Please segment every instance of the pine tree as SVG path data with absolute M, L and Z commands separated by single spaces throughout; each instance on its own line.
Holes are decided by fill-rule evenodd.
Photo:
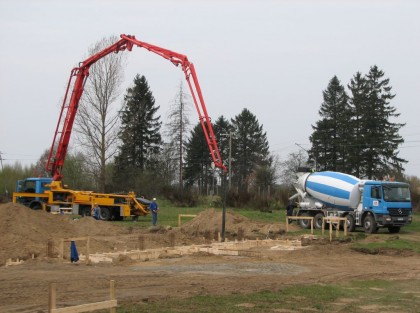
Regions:
M 216 176 L 212 178 L 217 182 L 221 181 L 220 182 L 222 188 L 231 188 L 231 184 L 230 177 L 226 175 L 231 172 L 230 168 L 231 164 L 231 150 L 233 131 L 232 126 L 229 120 L 222 115 L 216 121 L 213 126 L 215 136 L 216 136 L 218 148 L 220 153 L 221 160 L 226 167 L 229 172 L 224 172 L 221 170 L 214 170 L 212 174 Z M 228 183 L 226 179 L 229 179 L 229 183 Z
M 365 142 L 369 144 L 364 155 L 365 166 L 365 175 L 369 178 L 375 177 L 380 179 L 386 174 L 399 175 L 404 169 L 402 164 L 408 161 L 398 157 L 398 146 L 404 142 L 403 138 L 398 134 L 399 130 L 406 124 L 394 123 L 390 119 L 397 118 L 400 114 L 396 112 L 396 108 L 390 105 L 390 102 L 396 95 L 391 93 L 392 88 L 389 84 L 389 79 L 384 77 L 384 72 L 380 70 L 377 66 L 372 66 L 369 72 L 366 76 L 368 90 L 367 97 L 367 105 L 364 111 L 363 117 L 366 135 Z
M 196 185 L 199 189 L 199 193 L 203 194 L 206 193 L 208 187 L 211 181 L 210 170 L 211 158 L 206 141 L 204 135 L 202 127 L 199 122 L 192 130 L 186 147 L 187 153 L 184 171 L 184 178 L 186 186 L 192 186 Z
M 226 165 L 228 160 L 229 152 L 229 143 L 232 130 L 233 132 L 232 126 L 229 120 L 227 119 L 222 115 L 216 121 L 213 126 L 215 135 L 217 139 L 218 147 L 224 164 Z
M 326 90 L 323 91 L 323 97 L 324 101 L 321 105 L 319 112 L 322 119 L 313 126 L 314 131 L 310 138 L 312 145 L 311 152 L 316 159 L 320 170 L 348 171 L 349 167 L 347 158 L 351 131 L 348 123 L 350 116 L 350 108 L 348 104 L 348 97 L 338 78 L 335 75 L 330 81 Z
M 212 179 L 216 180 L 216 172 L 211 165 L 212 161 L 208 146 L 204 136 L 201 124 L 199 122 L 192 131 L 186 147 L 187 153 L 186 162 L 184 170 L 184 177 L 187 186 L 195 185 L 199 187 L 200 193 L 205 194 L 210 186 L 213 185 Z M 216 137 L 220 153 L 225 164 L 226 164 L 227 158 L 229 151 L 229 134 L 232 129 L 229 120 L 228 120 L 222 116 L 220 116 L 213 125 L 214 133 Z
M 352 166 L 352 171 L 350 173 L 358 177 L 363 177 L 365 172 L 366 165 L 364 159 L 365 152 L 367 151 L 368 147 L 366 143 L 366 126 L 364 120 L 365 111 L 368 106 L 368 87 L 367 82 L 360 72 L 357 72 L 351 80 L 348 86 L 351 93 L 349 100 L 351 111 L 351 120 L 350 120 L 353 136 L 349 148 L 349 153 L 348 158 L 349 162 Z
M 136 75 L 133 87 L 127 89 L 124 107 L 121 113 L 121 126 L 120 139 L 122 143 L 119 147 L 119 153 L 116 159 L 116 180 L 127 188 L 127 185 L 134 184 L 137 178 L 141 176 L 146 170 L 154 170 L 158 168 L 158 157 L 161 150 L 161 146 L 162 142 L 160 132 L 161 123 L 160 116 L 155 116 L 160 106 L 155 106 L 155 101 L 146 79 L 144 76 Z
M 231 120 L 233 129 L 235 134 L 232 145 L 232 166 L 233 174 L 232 180 L 241 191 L 247 191 L 255 177 L 255 171 L 258 166 L 267 165 L 269 161 L 269 147 L 267 139 L 266 132 L 263 132 L 263 126 L 260 125 L 255 115 L 251 113 L 248 109 L 244 109 L 241 113 Z
M 358 71 L 347 85 L 352 95 L 348 100 L 343 87 L 339 83 L 337 78 L 333 77 L 324 93 L 324 101 L 319 112 L 322 117 L 313 127 L 314 131 L 310 138 L 312 145 L 311 151 L 315 156 L 320 166 L 317 170 L 328 170 L 343 171 L 361 177 L 382 179 L 384 175 L 400 176 L 403 171 L 403 165 L 406 161 L 398 156 L 398 147 L 405 141 L 399 134 L 400 129 L 404 124 L 392 122 L 400 115 L 390 103 L 395 96 L 391 93 L 392 87 L 389 86 L 389 79 L 384 79 L 384 73 L 376 66 L 372 66 L 368 74 L 364 76 Z
M 324 119 L 316 122 L 315 126 L 311 125 L 314 130 L 309 139 L 312 145 L 312 147 L 309 152 L 310 154 L 314 156 L 315 164 L 315 169 L 321 171 L 330 169 L 328 164 L 329 164 L 331 145 L 331 138 L 330 131 L 331 127 L 330 125 L 330 121 Z

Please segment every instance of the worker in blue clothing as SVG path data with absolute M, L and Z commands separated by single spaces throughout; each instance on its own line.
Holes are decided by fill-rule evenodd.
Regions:
M 153 201 L 150 203 L 149 208 L 151 212 L 152 216 L 152 225 L 155 226 L 156 226 L 157 219 L 157 215 L 159 210 L 159 208 L 156 202 L 156 198 L 153 198 Z
M 98 205 L 98 203 L 95 203 L 95 205 L 93 209 L 93 216 L 96 220 L 100 220 L 101 219 L 100 208 Z

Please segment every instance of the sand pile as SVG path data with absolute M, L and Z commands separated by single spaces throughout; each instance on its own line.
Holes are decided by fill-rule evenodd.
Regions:
M 85 217 L 78 219 L 73 219 L 67 215 L 56 215 L 42 211 L 35 211 L 21 205 L 10 203 L 0 205 L 0 266 L 4 265 L 8 259 L 18 259 L 25 260 L 30 259 L 33 254 L 36 259 L 42 259 L 47 256 L 48 248 L 48 241 L 53 242 L 54 258 L 61 252 L 60 245 L 62 238 L 69 238 L 90 236 L 90 253 L 98 253 L 139 249 L 150 249 L 170 246 L 171 244 L 182 245 L 201 244 L 208 240 L 217 240 L 217 234 L 221 232 L 222 222 L 222 213 L 211 209 L 203 211 L 195 218 L 183 224 L 181 229 L 166 228 L 163 224 L 157 228 L 144 229 L 136 227 L 122 227 L 111 222 L 97 221 L 90 217 Z M 268 223 L 252 221 L 238 214 L 226 212 L 225 237 L 230 240 L 239 239 L 260 239 L 273 238 L 284 232 L 284 224 L 276 222 Z M 86 241 L 77 241 L 78 253 L 86 253 Z M 69 243 L 66 243 L 64 257 L 67 258 Z
M 265 239 L 284 232 L 284 225 L 274 221 L 271 223 L 261 222 L 259 223 L 251 220 L 241 215 L 229 212 L 226 212 L 225 223 L 225 235 L 230 239 L 234 239 L 238 237 L 243 237 L 247 239 Z M 222 212 L 215 211 L 214 209 L 209 209 L 200 213 L 198 216 L 182 225 L 182 231 L 192 236 L 208 236 L 221 231 L 222 223 Z
M 0 265 L 4 265 L 6 260 L 10 258 L 19 258 L 24 260 L 30 258 L 33 254 L 37 257 L 42 257 L 46 255 L 47 251 L 48 240 L 53 238 L 56 249 L 61 238 L 92 236 L 111 236 L 125 233 L 121 228 L 106 222 L 97 221 L 90 217 L 86 217 L 73 220 L 70 216 L 64 215 L 56 215 L 41 211 L 35 211 L 18 204 L 8 203 L 6 204 L 0 204 Z M 92 241 L 93 248 L 100 249 L 97 242 Z M 103 247 L 104 251 L 107 248 L 109 247 Z

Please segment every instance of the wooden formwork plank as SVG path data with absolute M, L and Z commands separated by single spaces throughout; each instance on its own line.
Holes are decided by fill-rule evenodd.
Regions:
M 322 236 L 324 236 L 324 232 L 325 224 L 326 221 L 329 221 L 329 233 L 330 241 L 332 241 L 332 232 L 333 234 L 332 226 L 335 222 L 336 226 L 336 237 L 340 236 L 339 235 L 339 232 L 340 222 L 344 222 L 344 236 L 347 236 L 347 228 L 346 224 L 347 218 L 345 217 L 327 216 L 328 217 L 323 217 L 322 228 Z
M 178 227 L 182 226 L 181 225 L 181 217 L 195 217 L 198 215 L 192 214 L 178 214 Z
M 51 313 L 74 313 L 85 312 L 89 312 L 97 310 L 115 308 L 117 305 L 117 300 L 109 300 L 105 301 L 99 302 L 67 307 L 63 308 L 53 309 L 52 308 Z
M 115 298 L 115 281 L 111 279 L 110 284 L 110 300 L 80 305 L 67 307 L 63 308 L 56 308 L 56 283 L 51 283 L 49 289 L 49 300 L 48 313 L 71 313 L 88 312 L 105 309 L 110 309 L 110 313 L 114 313 L 116 312 L 115 308 L 117 307 L 117 301 Z
M 115 306 L 110 307 L 110 313 L 116 313 L 116 309 L 115 309 L 117 305 L 115 290 L 115 282 L 116 281 L 112 280 L 110 282 L 110 301 L 115 301 Z

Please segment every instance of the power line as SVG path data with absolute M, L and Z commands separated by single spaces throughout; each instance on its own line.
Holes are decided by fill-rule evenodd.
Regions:
M 4 161 L 35 161 L 35 163 L 38 159 L 38 156 L 26 154 L 12 153 L 8 153 L 0 152 L 0 156 L 1 160 Z M 2 156 L 1 155 L 7 155 L 7 157 L 6 158 Z M 21 158 L 23 157 L 29 157 L 27 158 Z
M 4 155 L 17 156 L 32 157 L 38 157 L 35 155 L 24 154 L 14 153 L 3 153 Z
M 38 159 L 17 159 L 3 158 L 3 161 L 35 161 Z
M 0 162 L 2 173 L 3 171 L 3 162 L 2 153 L 0 150 Z M 6 185 L 5 186 L 5 193 L 8 197 L 8 191 Z
M 362 146 L 366 148 L 374 146 L 373 147 L 377 146 L 376 145 L 376 143 L 372 143 L 360 142 L 362 143 L 354 144 L 337 144 L 334 146 L 345 147 L 353 147 Z M 407 146 L 404 144 L 411 143 L 420 143 L 420 141 L 420 140 L 414 140 L 410 141 L 406 141 L 403 143 L 399 144 L 399 148 L 403 148 L 420 147 L 420 144 L 418 145 L 411 145 Z M 284 146 L 280 148 L 271 150 L 272 151 L 280 151 L 293 146 L 294 145 L 287 145 L 289 146 Z M 300 146 L 309 146 L 312 144 L 297 144 Z

